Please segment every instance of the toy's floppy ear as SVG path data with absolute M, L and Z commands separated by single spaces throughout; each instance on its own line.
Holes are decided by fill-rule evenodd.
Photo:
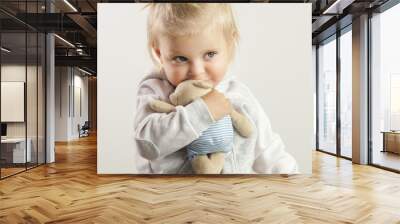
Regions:
M 213 84 L 209 81 L 198 80 L 200 81 L 193 82 L 193 85 L 200 88 L 207 89 L 213 88 Z

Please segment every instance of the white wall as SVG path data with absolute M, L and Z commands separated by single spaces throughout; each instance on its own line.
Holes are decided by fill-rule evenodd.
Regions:
M 299 164 L 300 172 L 305 173 L 311 173 L 311 150 L 313 146 L 313 77 L 311 69 L 311 4 L 253 4 L 238 4 L 234 5 L 241 34 L 241 40 L 235 62 L 230 71 L 249 86 L 264 108 L 272 122 L 273 129 L 281 135 L 285 143 L 287 151 L 295 157 Z M 142 77 L 151 69 L 152 64 L 146 48 L 146 11 L 142 9 L 144 4 L 98 4 L 98 146 L 98 173 L 137 173 L 134 162 L 138 159 L 133 140 L 133 122 L 137 86 Z
M 76 111 L 72 114 L 73 116 L 72 123 L 71 128 L 72 126 L 71 135 L 75 138 L 79 138 L 79 133 L 77 128 L 78 124 L 81 126 L 83 125 L 85 121 L 88 121 L 88 78 L 87 76 L 83 76 L 82 77 L 83 73 L 76 69 L 74 71 L 74 93 L 72 93 L 76 95 L 73 96 L 74 100 L 74 106 L 73 110 Z M 79 95 L 78 90 L 80 90 L 80 99 L 78 95 L 78 93 Z M 82 107 L 80 108 L 81 112 L 79 111 L 79 107 Z
M 68 124 L 67 122 L 69 114 L 68 113 L 68 105 L 69 107 L 68 98 L 68 86 L 69 84 L 68 67 L 56 67 L 55 70 L 55 127 L 55 141 L 68 141 Z
M 77 128 L 78 124 L 83 125 L 84 122 L 88 120 L 88 79 L 83 73 L 76 69 L 71 67 L 56 67 L 55 94 L 55 141 L 67 141 L 79 138 Z M 76 94 L 78 94 L 75 89 L 81 89 L 81 96 L 82 114 L 80 114 L 76 104 L 79 104 Z

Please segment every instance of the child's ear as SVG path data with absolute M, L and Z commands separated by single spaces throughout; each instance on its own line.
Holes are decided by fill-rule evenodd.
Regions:
M 160 58 L 161 58 L 161 56 L 160 49 L 158 48 L 154 48 L 154 52 L 155 51 L 157 57 Z
M 160 63 L 162 63 L 162 59 L 160 49 L 157 47 L 153 45 L 152 49 L 153 48 L 154 55 Z

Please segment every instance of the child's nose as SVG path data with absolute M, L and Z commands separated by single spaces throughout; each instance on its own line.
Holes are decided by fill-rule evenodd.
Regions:
M 189 79 L 198 80 L 202 80 L 206 78 L 206 74 L 204 66 L 202 62 L 192 62 L 191 67 L 190 65 L 189 75 Z

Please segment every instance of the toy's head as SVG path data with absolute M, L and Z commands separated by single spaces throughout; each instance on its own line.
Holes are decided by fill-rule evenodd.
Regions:
M 172 104 L 176 106 L 179 105 L 186 105 L 196 99 L 200 97 L 205 95 L 211 91 L 213 87 L 212 83 L 208 81 L 198 80 L 186 80 L 188 81 L 181 82 L 176 88 L 174 92 L 170 96 L 170 100 Z

